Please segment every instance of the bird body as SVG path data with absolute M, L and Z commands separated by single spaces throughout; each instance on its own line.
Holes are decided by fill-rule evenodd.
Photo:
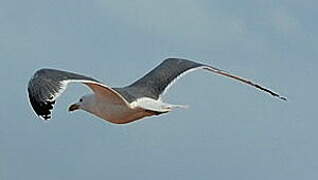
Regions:
M 141 78 L 129 85 L 121 88 L 112 88 L 90 77 L 71 72 L 64 71 L 53 69 L 42 69 L 35 72 L 28 85 L 28 90 L 30 102 L 36 114 L 46 120 L 51 119 L 51 113 L 57 97 L 64 91 L 68 83 L 73 83 L 78 82 L 86 85 L 94 92 L 84 96 L 76 103 L 69 107 L 69 111 L 74 111 L 80 109 L 91 113 L 103 119 L 112 123 L 119 124 L 129 123 L 144 117 L 162 114 L 169 112 L 176 108 L 184 108 L 187 106 L 179 105 L 174 105 L 163 102 L 161 97 L 176 80 L 189 72 L 200 69 L 207 70 L 214 73 L 234 79 L 268 93 L 285 101 L 286 98 L 262 86 L 244 78 L 232 74 L 211 66 L 184 59 L 176 58 L 168 58 L 148 73 Z
M 141 98 L 129 105 L 114 102 L 112 97 L 108 96 L 101 98 L 96 98 L 95 94 L 92 94 L 85 96 L 86 99 L 82 101 L 86 103 L 79 106 L 84 110 L 112 123 L 119 124 L 123 124 L 135 121 L 144 117 L 149 116 L 157 115 L 171 111 L 171 105 L 166 104 L 159 101 L 148 98 Z M 145 108 L 139 107 L 143 105 L 145 106 Z

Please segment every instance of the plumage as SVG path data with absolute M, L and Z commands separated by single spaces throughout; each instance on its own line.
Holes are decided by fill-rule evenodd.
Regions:
M 110 122 L 119 124 L 131 122 L 142 118 L 146 116 L 156 115 L 168 112 L 175 108 L 185 107 L 180 105 L 173 105 L 162 102 L 160 98 L 173 83 L 179 78 L 191 71 L 202 69 L 234 79 L 268 93 L 285 101 L 286 98 L 262 86 L 251 81 L 211 66 L 184 59 L 176 58 L 168 58 L 148 73 L 128 86 L 120 88 L 112 88 L 105 85 L 93 78 L 75 73 L 52 69 L 42 69 L 35 72 L 28 85 L 28 90 L 30 102 L 36 114 L 46 120 L 49 120 L 57 97 L 63 92 L 69 83 L 74 82 L 85 84 L 91 89 L 93 93 L 82 97 L 80 101 L 74 106 L 84 110 Z

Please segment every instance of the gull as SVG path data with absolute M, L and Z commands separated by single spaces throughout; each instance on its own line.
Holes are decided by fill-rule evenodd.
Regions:
M 93 78 L 79 74 L 60 70 L 43 68 L 35 72 L 28 84 L 28 92 L 30 102 L 36 114 L 44 120 L 50 120 L 53 108 L 57 98 L 63 93 L 69 83 L 81 83 L 87 85 L 92 91 L 92 93 L 82 96 L 78 102 L 69 106 L 69 111 L 83 110 L 93 114 L 109 122 L 117 124 L 123 124 L 132 122 L 148 116 L 158 115 L 169 112 L 177 108 L 184 108 L 187 106 L 181 105 L 176 105 L 163 102 L 162 97 L 169 88 L 177 79 L 190 72 L 197 70 L 206 70 L 241 82 L 256 88 L 282 100 L 287 100 L 286 98 L 256 83 L 212 66 L 203 64 L 186 59 L 176 58 L 168 58 L 141 78 L 129 85 L 121 88 L 113 88 L 108 86 Z

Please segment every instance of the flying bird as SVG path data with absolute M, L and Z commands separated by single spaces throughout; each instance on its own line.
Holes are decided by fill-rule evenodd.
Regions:
M 148 73 L 141 78 L 129 85 L 121 88 L 112 88 L 93 78 L 75 73 L 52 69 L 41 69 L 35 72 L 28 84 L 28 92 L 30 102 L 36 114 L 44 120 L 50 120 L 52 111 L 57 98 L 66 88 L 68 84 L 74 82 L 85 84 L 91 89 L 93 93 L 82 96 L 77 103 L 73 104 L 69 107 L 69 111 L 73 111 L 81 109 L 112 123 L 119 124 L 129 123 L 148 116 L 158 115 L 169 112 L 176 108 L 183 108 L 186 106 L 180 105 L 174 105 L 163 102 L 162 97 L 169 87 L 178 79 L 189 72 L 202 69 L 237 80 L 243 83 L 254 87 L 282 100 L 287 100 L 286 98 L 262 86 L 244 78 L 232 74 L 217 68 L 207 65 L 184 59 L 176 58 L 168 58 Z

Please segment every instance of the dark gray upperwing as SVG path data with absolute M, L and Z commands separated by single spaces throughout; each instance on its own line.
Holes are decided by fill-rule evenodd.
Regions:
M 55 100 L 64 90 L 68 81 L 88 81 L 99 82 L 92 78 L 74 73 L 59 70 L 51 69 L 41 69 L 36 72 L 31 79 L 28 84 L 28 91 L 30 102 L 36 114 L 47 120 L 51 118 L 51 111 L 53 108 L 54 103 L 55 105 Z
M 194 62 L 186 59 L 168 58 L 155 68 L 140 79 L 128 86 L 124 88 L 118 89 L 123 95 L 130 98 L 130 101 L 142 97 L 148 97 L 158 99 L 160 95 L 164 92 L 171 83 L 186 72 L 188 72 L 192 70 L 203 69 L 207 70 L 226 77 L 237 80 L 243 83 L 254 87 L 270 94 L 273 96 L 283 100 L 287 100 L 286 98 L 271 90 L 249 80 L 239 76 L 235 75 L 214 67 Z
M 129 94 L 133 95 L 137 98 L 142 97 L 149 97 L 154 99 L 158 99 L 161 94 L 162 94 L 169 84 L 173 82 L 176 78 L 186 71 L 199 67 L 204 66 L 204 65 L 189 60 L 176 58 L 168 58 L 148 73 L 130 85 L 120 90 L 124 95 L 126 90 Z

